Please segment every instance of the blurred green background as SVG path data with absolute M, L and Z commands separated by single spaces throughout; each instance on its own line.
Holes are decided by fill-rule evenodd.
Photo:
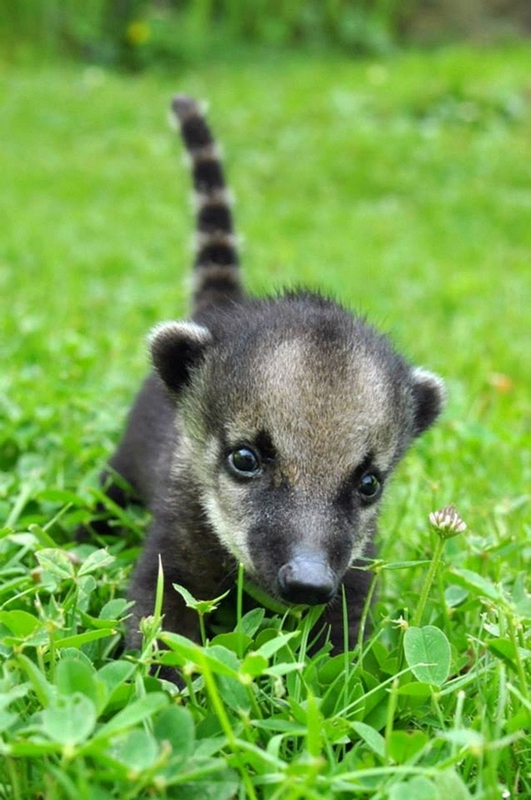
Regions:
M 89 0 L 0 0 L 0 42 L 7 58 L 18 60 L 61 55 L 134 71 L 157 65 L 188 64 L 251 45 L 314 49 L 333 49 L 351 55 L 384 54 L 396 47 L 411 43 L 434 44 L 465 37 L 485 41 L 505 39 L 531 33 L 531 4 L 526 0 L 251 0 Z

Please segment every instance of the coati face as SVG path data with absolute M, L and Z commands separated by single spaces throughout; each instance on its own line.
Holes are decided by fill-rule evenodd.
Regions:
M 350 564 L 364 552 L 365 545 L 373 535 L 382 494 L 395 465 L 414 437 L 431 424 L 439 413 L 443 399 L 442 382 L 430 373 L 410 368 L 383 336 L 333 303 L 318 296 L 304 294 L 238 306 L 200 326 L 193 323 L 169 323 L 156 329 L 152 339 L 153 360 L 161 376 L 175 396 L 182 417 L 183 437 L 175 468 L 191 475 L 199 487 L 204 508 L 216 536 L 263 590 L 288 602 L 309 604 L 326 603 L 335 595 Z

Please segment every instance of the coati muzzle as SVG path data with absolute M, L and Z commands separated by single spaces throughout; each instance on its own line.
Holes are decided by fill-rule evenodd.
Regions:
M 278 581 L 280 593 L 283 600 L 290 603 L 310 605 L 327 604 L 337 592 L 337 581 L 324 555 L 318 552 L 300 548 L 291 559 L 281 567 L 278 573 Z

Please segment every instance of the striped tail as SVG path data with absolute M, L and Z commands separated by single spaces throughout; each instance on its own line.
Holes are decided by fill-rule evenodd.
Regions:
M 239 261 L 233 223 L 230 194 L 226 186 L 220 155 L 215 141 L 198 102 L 184 95 L 176 95 L 172 103 L 172 110 L 178 124 L 183 141 L 190 156 L 197 209 L 196 225 L 197 237 L 194 271 L 193 313 L 213 305 L 241 299 L 243 294 L 240 278 Z

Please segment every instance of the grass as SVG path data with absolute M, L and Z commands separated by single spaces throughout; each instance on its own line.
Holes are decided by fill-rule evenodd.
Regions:
M 0 798 L 176 798 L 374 798 L 378 800 L 525 797 L 531 793 L 529 628 L 531 604 L 526 585 L 531 546 L 529 499 L 531 445 L 528 354 L 531 230 L 531 113 L 527 47 L 512 46 L 496 50 L 452 49 L 367 62 L 287 56 L 227 61 L 175 76 L 148 74 L 133 79 L 87 67 L 6 68 L 0 78 L 3 125 L 0 260 L 4 369 L 1 376 L 0 506 L 6 521 L 0 537 Z M 446 376 L 450 401 L 444 420 L 411 451 L 388 494 L 383 520 L 371 633 L 354 658 L 306 657 L 312 615 L 283 619 L 268 611 L 240 612 L 236 624 L 202 647 L 169 635 L 166 660 L 183 666 L 188 689 L 180 696 L 148 673 L 156 651 L 157 616 L 146 624 L 145 648 L 139 658 L 114 657 L 127 610 L 125 590 L 146 520 L 136 509 L 123 516 L 124 535 L 91 545 L 74 545 L 72 531 L 94 513 L 98 470 L 120 435 L 123 417 L 146 367 L 144 335 L 154 322 L 185 314 L 191 225 L 188 175 L 180 163 L 180 147 L 164 122 L 168 99 L 176 89 L 210 99 L 214 126 L 224 144 L 243 235 L 248 286 L 259 292 L 298 282 L 321 286 L 386 329 L 409 356 Z M 429 512 L 455 502 L 469 529 L 443 541 L 427 521 Z

